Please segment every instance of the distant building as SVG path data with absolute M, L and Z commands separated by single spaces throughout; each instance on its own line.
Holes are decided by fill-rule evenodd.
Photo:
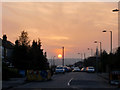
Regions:
M 12 53 L 13 53 L 14 44 L 13 43 L 7 40 L 7 36 L 6 35 L 3 35 L 3 39 L 0 39 L 0 49 L 2 49 L 2 62 L 5 62 L 5 63 L 11 63 L 12 62 Z M 1 43 L 2 42 L 2 44 Z M 2 46 L 1 46 L 2 45 Z

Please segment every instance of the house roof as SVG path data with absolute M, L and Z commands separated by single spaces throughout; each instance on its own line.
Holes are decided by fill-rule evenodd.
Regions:
M 7 40 L 8 41 L 5 41 L 0 38 L 0 45 L 2 40 L 2 46 L 8 49 L 13 49 L 14 45 L 13 43 Z

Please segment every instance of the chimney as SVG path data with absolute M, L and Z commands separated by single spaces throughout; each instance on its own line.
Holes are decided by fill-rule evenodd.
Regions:
M 3 41 L 7 41 L 7 36 L 5 35 L 3 35 Z

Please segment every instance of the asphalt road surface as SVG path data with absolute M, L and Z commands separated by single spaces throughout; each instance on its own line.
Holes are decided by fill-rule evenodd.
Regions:
M 99 88 L 103 89 L 101 88 L 112 89 L 110 88 L 114 89 L 116 87 L 114 86 L 110 86 L 108 82 L 104 79 L 100 77 L 95 73 L 79 72 L 68 72 L 70 73 L 61 74 L 57 74 L 52 77 L 52 80 L 48 81 L 40 82 L 30 82 L 23 85 L 20 85 L 16 87 L 14 87 L 14 89 L 17 88 L 15 89 L 20 88 L 26 89 L 29 88 L 35 89 L 42 88 L 47 88 L 45 89 L 50 88 L 48 89 L 53 88 L 66 88 L 66 89 L 70 88 L 74 89 L 78 88 L 76 89 L 83 88 L 97 88 L 95 89 Z

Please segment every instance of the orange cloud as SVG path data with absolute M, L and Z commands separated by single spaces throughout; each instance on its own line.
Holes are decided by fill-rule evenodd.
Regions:
M 25 29 L 28 33 L 31 40 L 39 38 L 41 39 L 44 49 L 48 52 L 49 56 L 54 55 L 58 51 L 53 51 L 57 48 L 64 46 L 66 47 L 66 55 L 70 56 L 68 54 L 70 49 L 72 54 L 76 48 L 78 48 L 82 51 L 89 47 L 95 47 L 95 45 L 93 45 L 94 40 L 96 39 L 103 42 L 103 48 L 109 49 L 108 45 L 109 41 L 109 34 L 105 34 L 108 35 L 108 36 L 104 36 L 107 37 L 105 38 L 101 31 L 104 29 L 112 30 L 114 31 L 113 36 L 114 41 L 113 46 L 116 47 L 117 45 L 117 23 L 118 25 L 117 18 L 118 20 L 117 14 L 113 13 L 112 14 L 112 9 L 117 8 L 117 3 L 89 3 L 85 2 L 75 3 L 66 2 L 62 3 L 41 3 L 43 2 L 35 3 L 30 2 L 32 3 L 27 2 L 22 3 L 16 2 L 18 3 L 13 2 L 15 3 L 3 3 L 2 22 L 3 32 L 1 33 L 5 33 L 8 35 L 8 39 L 13 42 L 17 39 L 20 34 L 21 31 Z

